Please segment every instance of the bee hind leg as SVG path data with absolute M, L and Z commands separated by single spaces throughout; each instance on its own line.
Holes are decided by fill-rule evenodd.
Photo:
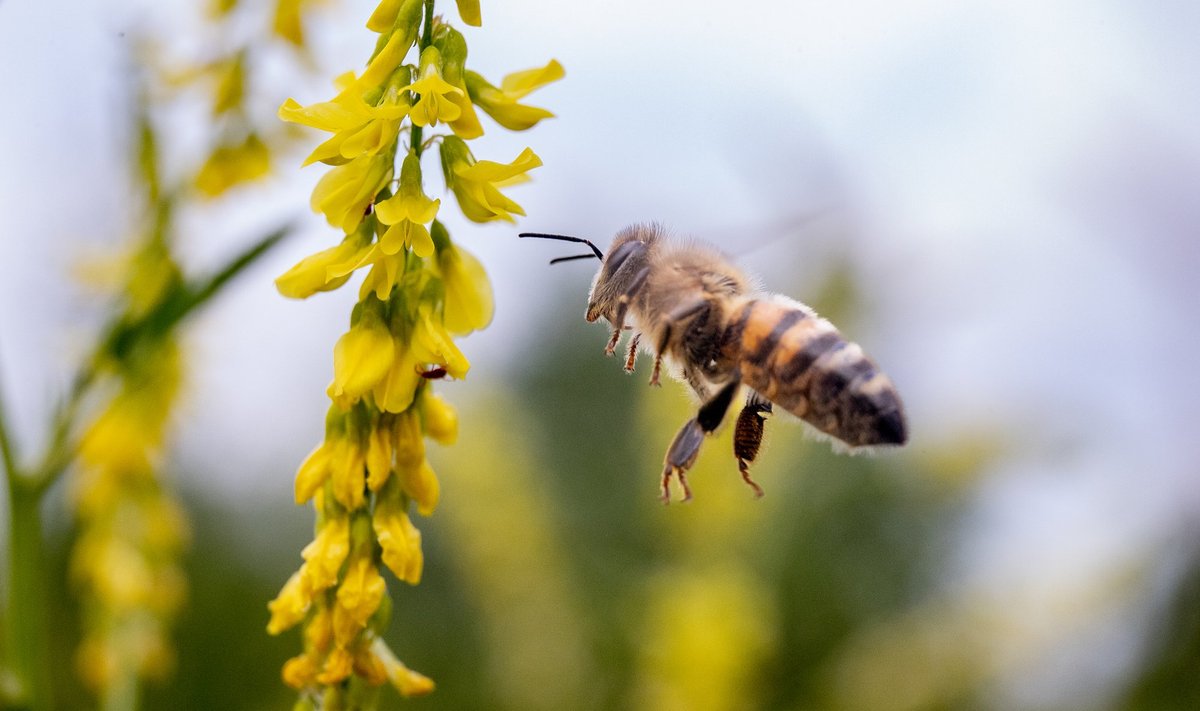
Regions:
M 666 454 L 661 484 L 663 503 L 669 503 L 670 499 L 669 483 L 672 477 L 676 477 L 683 492 L 683 502 L 692 498 L 685 474 L 696 461 L 701 446 L 706 435 L 718 429 L 741 382 L 734 380 L 723 387 L 709 400 L 702 405 L 696 417 L 688 420 L 677 434 Z
M 742 478 L 754 490 L 756 498 L 761 498 L 764 493 L 761 487 L 749 476 L 749 464 L 755 460 L 763 438 L 766 416 L 771 413 L 772 408 L 771 403 L 755 393 L 751 392 L 736 422 L 734 437 L 734 451 Z

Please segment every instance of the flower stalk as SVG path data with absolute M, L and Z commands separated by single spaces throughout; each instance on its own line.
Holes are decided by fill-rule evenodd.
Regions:
M 406 584 L 418 584 L 423 570 L 421 535 L 410 514 L 433 515 L 440 497 L 440 484 L 426 456 L 426 439 L 452 445 L 457 435 L 457 417 L 449 404 L 433 392 L 437 379 L 465 379 L 471 364 L 454 339 L 487 326 L 493 314 L 491 287 L 480 261 L 455 244 L 439 216 L 445 202 L 425 192 L 426 149 L 438 147 L 442 176 L 465 216 L 474 222 L 511 221 L 525 212 L 499 188 L 520 181 L 542 161 L 528 148 L 510 164 L 476 160 L 467 144 L 485 133 L 468 90 L 467 45 L 463 36 L 435 12 L 434 0 L 382 0 L 366 24 L 380 36 L 362 74 L 341 76 L 333 99 L 305 106 L 290 99 L 280 107 L 279 118 L 332 133 L 306 160 L 331 166 L 312 192 L 311 207 L 342 233 L 340 243 L 303 259 L 275 281 L 281 294 L 297 299 L 341 287 L 357 270 L 366 271 L 347 331 L 334 345 L 325 438 L 298 468 L 295 486 L 296 503 L 313 505 L 317 517 L 313 540 L 302 552 L 303 562 L 269 605 L 268 631 L 274 635 L 298 625 L 303 628 L 303 652 L 283 665 L 283 679 L 301 693 L 301 703 L 328 708 L 374 708 L 376 687 L 388 681 L 404 697 L 431 692 L 433 681 L 403 665 L 382 638 L 391 609 L 384 570 Z M 459 0 L 459 12 L 466 24 L 480 25 L 478 2 Z M 538 108 L 525 129 L 552 114 Z

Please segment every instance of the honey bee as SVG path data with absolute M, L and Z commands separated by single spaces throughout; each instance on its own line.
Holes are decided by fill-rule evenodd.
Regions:
M 585 318 L 589 323 L 604 318 L 612 327 L 605 354 L 613 355 L 624 330 L 632 330 L 623 367 L 633 373 L 639 345 L 645 337 L 654 360 L 649 383 L 658 386 L 664 362 L 670 374 L 690 386 L 701 401 L 697 414 L 684 424 L 667 450 L 661 482 L 663 502 L 670 502 L 670 481 L 677 478 L 685 501 L 692 497 L 685 474 L 696 460 L 705 437 L 718 429 L 743 385 L 748 391 L 734 430 L 734 452 L 742 478 L 759 497 L 764 492 L 748 473 L 763 439 L 765 420 L 776 404 L 850 450 L 881 445 L 903 445 L 908 437 L 903 408 L 894 384 L 856 344 L 846 340 L 831 323 L 806 305 L 782 295 L 766 293 L 716 249 L 700 243 L 687 243 L 668 238 L 659 225 L 633 225 L 618 233 L 606 257 L 592 242 L 578 237 L 526 232 L 519 236 L 585 243 L 592 253 L 557 258 L 550 263 L 595 257 L 602 262 L 590 291 Z

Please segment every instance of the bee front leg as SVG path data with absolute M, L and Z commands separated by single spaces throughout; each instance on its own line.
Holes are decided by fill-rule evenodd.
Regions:
M 677 434 L 670 447 L 665 458 L 661 486 L 663 503 L 669 503 L 670 499 L 669 483 L 672 477 L 677 477 L 683 492 L 683 501 L 690 500 L 691 494 L 686 477 L 686 472 L 695 462 L 705 436 L 715 431 L 722 422 L 736 392 L 740 385 L 740 381 L 734 380 L 726 385 L 714 396 L 702 405 L 696 417 L 688 420 Z
M 771 413 L 772 408 L 771 403 L 755 393 L 751 392 L 736 422 L 734 437 L 734 451 L 742 478 L 754 490 L 756 498 L 761 498 L 764 492 L 760 486 L 752 480 L 749 474 L 749 465 L 757 456 L 763 437 L 766 416 Z
M 605 349 L 605 355 L 610 356 L 614 354 L 616 346 L 624 329 L 624 323 L 629 305 L 645 285 L 650 271 L 648 267 L 641 270 L 634 278 L 625 292 L 619 297 L 616 311 L 611 321 L 613 328 L 609 341 Z

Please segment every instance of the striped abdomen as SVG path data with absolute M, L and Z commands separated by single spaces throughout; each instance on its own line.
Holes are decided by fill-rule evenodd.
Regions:
M 750 301 L 731 324 L 729 333 L 737 341 L 728 345 L 740 348 L 739 365 L 743 382 L 768 399 L 822 431 L 853 447 L 883 444 L 903 444 L 907 437 L 902 405 L 892 382 L 862 351 L 857 344 L 846 341 L 833 325 L 798 303 L 775 299 Z

